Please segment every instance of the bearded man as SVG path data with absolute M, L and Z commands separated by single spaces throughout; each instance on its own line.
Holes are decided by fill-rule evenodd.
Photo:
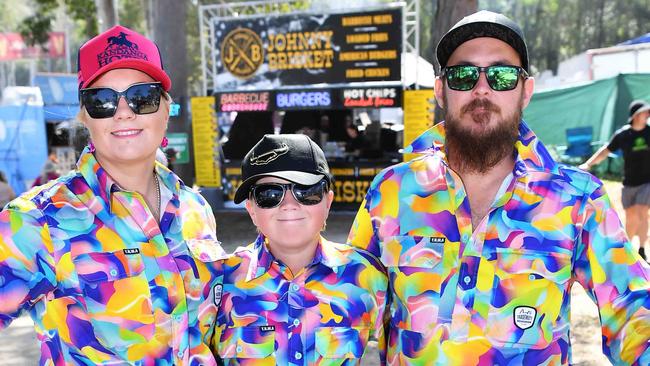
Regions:
M 391 298 L 387 335 L 387 364 L 396 365 L 571 365 L 570 324 L 571 286 L 578 281 L 599 306 L 604 354 L 615 364 L 650 365 L 650 267 L 637 256 L 599 179 L 581 170 L 555 162 L 541 142 L 520 117 L 533 95 L 534 81 L 529 75 L 528 52 L 521 27 L 501 14 L 481 11 L 463 19 L 442 37 L 436 52 L 441 72 L 435 83 L 436 98 L 445 111 L 445 122 L 436 125 L 415 140 L 405 151 L 423 154 L 419 158 L 387 168 L 374 179 L 356 217 L 348 240 L 351 244 L 368 250 L 381 259 L 388 272 Z

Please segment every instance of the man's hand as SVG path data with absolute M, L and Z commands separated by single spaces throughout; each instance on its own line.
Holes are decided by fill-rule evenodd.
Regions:
M 578 168 L 582 170 L 589 171 L 591 167 L 589 164 L 585 163 L 578 165 Z

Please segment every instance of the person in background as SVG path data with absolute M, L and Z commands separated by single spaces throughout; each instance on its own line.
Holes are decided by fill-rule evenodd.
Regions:
M 167 166 L 169 170 L 173 171 L 174 165 L 177 159 L 177 155 L 178 153 L 173 147 L 169 147 L 164 150 L 164 151 L 167 161 Z
M 242 183 L 235 193 L 234 203 L 246 202 L 246 208 L 258 231 L 258 238 L 247 247 L 240 248 L 224 263 L 223 291 L 217 295 L 220 304 L 213 344 L 215 352 L 226 365 L 358 365 L 371 338 L 378 339 L 381 358 L 384 347 L 383 325 L 387 286 L 387 279 L 379 260 L 364 250 L 328 241 L 319 234 L 325 226 L 333 196 L 331 189 L 332 179 L 323 151 L 307 136 L 297 134 L 265 135 L 248 153 L 242 163 Z
M 329 140 L 330 138 L 330 128 L 331 130 L 330 116 L 324 112 L 319 119 L 319 127 L 316 134 L 318 140 L 315 140 L 319 146 L 319 147 L 324 148 Z
M 0 210 L 10 201 L 16 197 L 15 193 L 11 186 L 8 183 L 8 181 L 4 172 L 0 170 Z
M 345 148 L 349 155 L 355 159 L 361 157 L 361 151 L 364 146 L 364 141 L 363 136 L 356 126 L 354 124 L 353 120 L 352 115 L 346 113 L 345 119 L 346 144 Z
M 647 121 L 650 116 L 650 104 L 642 100 L 634 100 L 629 106 L 629 117 L 626 125 L 616 131 L 608 144 L 603 146 L 592 155 L 580 168 L 587 171 L 607 158 L 609 154 L 620 149 L 623 153 L 624 165 L 624 172 L 622 194 L 622 204 L 625 211 L 625 226 L 628 237 L 632 239 L 636 236 L 639 240 L 639 246 L 638 253 L 643 259 L 648 260 L 645 249 L 648 236 L 648 211 L 650 207 L 650 128 Z
M 33 181 L 32 187 L 40 186 L 46 183 L 59 177 L 60 173 L 58 167 L 58 158 L 55 152 L 52 148 L 48 148 L 48 158 L 42 169 L 41 174 Z
M 628 239 L 600 180 L 577 168 L 557 163 L 521 117 L 532 96 L 535 82 L 529 75 L 528 51 L 521 28 L 504 15 L 482 10 L 460 20 L 440 40 L 436 52 L 441 71 L 435 82 L 436 99 L 444 109 L 445 119 L 414 140 L 404 152 L 423 154 L 419 158 L 386 168 L 373 180 L 352 226 L 349 242 L 373 253 L 388 268 L 390 299 L 387 364 L 391 365 L 571 365 L 570 318 L 572 285 L 577 281 L 598 306 L 602 330 L 602 350 L 614 365 L 650 365 L 650 266 L 639 257 Z
M 169 115 L 171 81 L 165 70 L 156 44 L 128 28 L 116 26 L 86 42 L 79 50 L 78 67 L 80 106 L 79 119 L 88 130 L 91 140 L 79 159 L 76 170 L 48 184 L 32 190 L 9 203 L 0 217 L 0 330 L 26 311 L 34 322 L 41 349 L 40 365 L 217 365 L 208 344 L 217 310 L 214 294 L 215 280 L 220 272 L 218 262 L 226 257 L 216 237 L 212 210 L 203 198 L 163 165 L 155 162 L 156 151 L 163 142 Z

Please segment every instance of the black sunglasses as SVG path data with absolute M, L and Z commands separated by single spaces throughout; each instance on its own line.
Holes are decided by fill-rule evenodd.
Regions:
M 528 73 L 522 68 L 517 66 L 503 65 L 497 65 L 485 67 L 481 67 L 472 65 L 457 65 L 443 68 L 443 74 L 450 89 L 458 91 L 468 91 L 473 89 L 476 85 L 479 79 L 481 72 L 485 72 L 489 87 L 496 91 L 506 91 L 515 89 L 517 87 L 520 75 L 525 79 L 528 78 Z
M 287 190 L 291 191 L 293 196 L 296 201 L 303 205 L 315 205 L 321 202 L 328 187 L 326 180 L 322 180 L 314 185 L 303 185 L 292 183 L 283 184 L 281 183 L 263 183 L 255 185 L 251 188 L 250 195 L 258 207 L 265 209 L 269 209 L 279 206 L 283 199 Z
M 88 88 L 80 90 L 80 99 L 81 103 L 86 109 L 90 117 L 97 119 L 112 117 L 116 113 L 120 98 L 124 97 L 132 111 L 137 114 L 148 114 L 157 112 L 159 108 L 162 91 L 162 87 L 160 83 L 157 82 L 153 83 L 143 83 L 133 84 L 123 91 L 117 91 L 111 88 L 106 87 Z

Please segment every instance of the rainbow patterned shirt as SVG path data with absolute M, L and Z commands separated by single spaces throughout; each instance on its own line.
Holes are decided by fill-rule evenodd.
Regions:
M 220 301 L 214 340 L 214 349 L 226 365 L 359 365 L 369 340 L 373 338 L 378 339 L 382 358 L 384 340 L 383 323 L 386 300 L 387 279 L 383 268 L 377 259 L 368 252 L 343 244 L 334 243 L 321 238 L 313 262 L 294 276 L 288 268 L 275 259 L 265 243 L 265 239 L 261 234 L 255 242 L 244 248 L 240 248 L 224 264 L 223 292 Z
M 476 227 L 472 228 L 470 206 L 461 178 L 448 167 L 444 150 L 444 125 L 438 124 L 416 139 L 406 152 L 424 153 L 422 157 L 384 169 L 373 181 L 352 226 L 348 242 L 374 253 L 387 268 L 390 284 L 390 322 L 388 334 L 387 363 L 393 365 L 566 365 L 571 362 L 569 330 L 570 296 L 572 284 L 578 281 L 599 306 L 604 352 L 614 364 L 650 365 L 650 267 L 636 255 L 600 181 L 591 175 L 575 168 L 557 164 L 526 124 L 522 121 L 515 150 L 515 164 L 512 174 L 503 182 L 487 215 Z
M 160 224 L 156 222 L 140 194 L 121 190 L 90 153 L 84 151 L 75 171 L 45 185 L 33 189 L 12 202 L 0 215 L 0 330 L 25 310 L 32 316 L 41 346 L 40 365 L 215 365 L 216 361 L 209 347 L 217 311 L 214 295 L 215 282 L 220 272 L 220 260 L 226 257 L 215 235 L 215 221 L 210 207 L 200 195 L 184 185 L 175 175 L 159 163 L 156 168 L 165 198 Z

